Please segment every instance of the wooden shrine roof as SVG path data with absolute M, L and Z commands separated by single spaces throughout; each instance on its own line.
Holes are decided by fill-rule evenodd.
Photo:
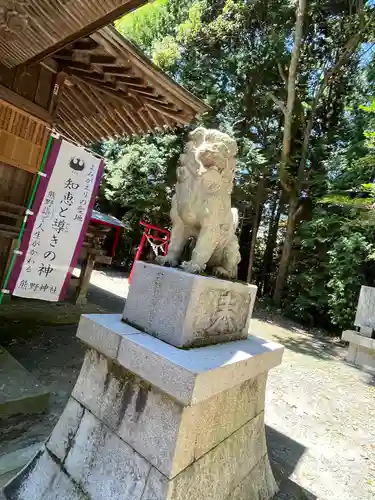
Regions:
M 159 128 L 171 128 L 187 124 L 196 117 L 209 109 L 205 104 L 175 82 L 148 60 L 138 48 L 124 38 L 110 25 L 88 36 L 84 37 L 55 53 L 53 57 L 58 71 L 66 75 L 64 89 L 58 102 L 54 121 L 58 131 L 76 142 L 87 145 L 107 137 L 144 134 Z
M 147 0 L 53 0 L 6 0 L 0 2 L 0 62 L 9 67 L 13 67 L 27 62 L 40 60 L 71 42 L 89 34 L 113 21 L 128 12 L 146 3 Z

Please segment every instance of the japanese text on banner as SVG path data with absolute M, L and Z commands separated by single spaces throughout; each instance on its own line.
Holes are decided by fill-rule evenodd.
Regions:
M 76 248 L 84 230 L 84 224 L 99 171 L 100 161 L 82 148 L 63 141 L 58 154 L 55 165 L 49 178 L 46 190 L 39 210 L 36 215 L 24 261 L 13 294 L 20 296 L 51 301 L 58 301 L 67 276 L 71 269 Z

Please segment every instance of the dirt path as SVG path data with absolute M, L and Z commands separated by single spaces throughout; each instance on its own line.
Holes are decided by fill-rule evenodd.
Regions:
M 285 346 L 284 364 L 270 372 L 267 394 L 266 411 L 267 433 L 272 464 L 281 483 L 281 490 L 276 500 L 375 500 L 375 378 L 348 365 L 343 361 L 347 349 L 325 339 L 312 336 L 292 322 L 272 318 L 258 309 L 252 322 L 252 333 L 279 342 Z M 45 439 L 53 428 L 64 406 L 78 374 L 83 356 L 83 347 L 75 338 L 76 325 L 61 326 L 45 326 L 36 331 L 33 339 L 12 342 L 6 347 L 22 364 L 40 379 L 53 393 L 50 411 L 43 419 L 38 418 L 31 422 L 14 422 L 0 438 L 0 455 Z M 94 275 L 89 295 L 90 301 L 112 312 L 121 312 L 127 288 L 123 275 L 112 272 L 108 274 L 98 271 Z
M 280 342 L 286 348 L 282 365 L 270 372 L 266 405 L 266 423 L 270 428 L 269 437 L 273 462 L 280 466 L 284 473 L 290 474 L 290 479 L 312 495 L 306 498 L 330 500 L 375 500 L 375 378 L 350 366 L 343 361 L 346 349 L 322 339 L 311 336 L 291 323 L 281 325 L 263 318 L 252 321 L 252 331 L 260 336 Z M 293 498 L 286 495 L 278 498 Z

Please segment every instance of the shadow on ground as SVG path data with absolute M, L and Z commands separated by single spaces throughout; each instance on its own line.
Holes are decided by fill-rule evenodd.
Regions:
M 276 480 L 280 489 L 274 500 L 316 500 L 317 498 L 314 494 L 301 487 L 290 479 L 290 477 L 294 471 L 306 448 L 304 446 L 285 435 L 266 425 L 267 444 L 271 466 Z
M 112 313 L 118 314 L 123 312 L 124 307 L 125 303 L 125 298 L 93 285 L 90 285 L 89 291 L 87 296 L 89 303 L 94 304 L 100 307 L 107 309 Z
M 261 306 L 254 310 L 253 318 L 260 322 L 259 328 L 268 331 L 272 333 L 273 340 L 282 344 L 288 350 L 323 360 L 342 359 L 346 353 L 342 349 L 346 344 L 340 338 L 328 335 L 327 332 L 314 328 L 307 330 L 291 320 L 282 317 L 273 311 L 266 310 Z M 259 337 L 263 333 L 259 330 Z M 257 330 L 253 332 L 257 335 Z
M 375 387 L 375 372 L 366 369 L 360 366 L 358 366 L 345 360 L 344 359 L 344 363 L 352 368 L 356 370 L 361 374 L 361 378 L 363 382 L 364 383 L 371 387 Z
M 368 378 L 368 382 L 367 380 L 368 385 L 373 386 L 375 387 L 375 373 L 371 375 L 369 373 Z
M 283 316 L 277 310 L 273 309 L 275 308 L 267 307 L 261 299 L 255 306 L 254 310 L 253 317 L 262 321 L 266 323 L 273 324 L 285 329 L 297 333 L 306 333 L 306 329 L 296 322 Z M 309 331 L 316 336 L 326 336 L 327 332 L 326 332 L 314 327 L 310 327 Z
M 328 360 L 340 357 L 337 351 L 337 344 L 332 344 L 328 341 L 304 334 L 299 336 L 296 338 L 289 337 L 289 338 L 278 335 L 274 335 L 275 341 L 281 343 L 287 349 L 302 354 L 315 357 L 319 359 Z

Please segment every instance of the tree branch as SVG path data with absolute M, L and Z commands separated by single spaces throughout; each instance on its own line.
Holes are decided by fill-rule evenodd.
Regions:
M 299 2 L 296 14 L 296 21 L 293 48 L 288 74 L 287 89 L 287 104 L 284 117 L 283 146 L 280 165 L 280 180 L 283 188 L 290 196 L 292 192 L 292 188 L 289 186 L 288 179 L 289 181 L 288 166 L 290 159 L 293 115 L 296 95 L 296 91 L 297 69 L 300 55 L 302 40 L 304 19 L 306 7 L 306 0 L 299 0 Z
M 307 159 L 311 133 L 314 119 L 320 99 L 331 79 L 340 69 L 357 48 L 362 39 L 363 36 L 374 19 L 375 10 L 373 10 L 368 20 L 360 31 L 350 38 L 346 43 L 344 51 L 333 66 L 333 67 L 326 71 L 322 81 L 315 94 L 312 104 L 308 120 L 305 128 L 302 152 L 297 175 L 297 182 L 301 183 L 303 176 Z
M 284 102 L 277 98 L 271 91 L 267 92 L 268 97 L 281 109 L 284 115 L 285 115 L 287 111 L 285 106 Z
M 282 162 L 285 166 L 288 162 L 291 145 L 291 133 L 296 90 L 297 69 L 300 56 L 304 19 L 306 7 L 306 0 L 299 0 L 299 3 L 297 11 L 294 41 L 288 75 L 287 94 L 287 110 L 285 115 L 283 143 Z
M 279 73 L 280 76 L 282 80 L 285 85 L 286 89 L 287 87 L 287 79 L 281 64 L 278 60 L 277 65 Z
M 304 208 L 302 204 L 301 204 L 295 212 L 293 216 L 293 222 L 296 223 L 298 221 L 302 214 Z

